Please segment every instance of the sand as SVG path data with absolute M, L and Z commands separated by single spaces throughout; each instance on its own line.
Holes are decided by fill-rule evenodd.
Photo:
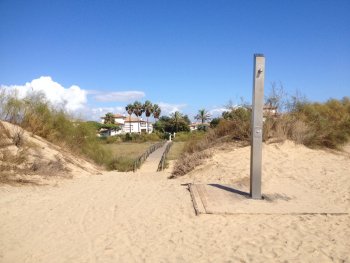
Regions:
M 246 187 L 249 173 L 249 148 L 236 149 L 232 146 L 226 145 L 220 149 L 216 149 L 213 157 L 188 175 L 178 179 L 168 180 L 169 171 L 135 173 L 104 172 L 100 175 L 85 175 L 81 173 L 70 180 L 64 180 L 57 185 L 16 187 L 4 185 L 0 187 L 0 262 L 333 262 L 350 262 L 350 215 L 337 216 L 324 214 L 308 215 L 209 215 L 205 214 L 196 216 L 186 184 L 195 182 L 210 183 L 240 183 Z M 264 146 L 264 155 L 263 181 L 265 185 L 269 182 L 279 183 L 279 178 L 288 178 L 303 186 L 319 190 L 330 201 L 343 204 L 350 211 L 350 159 L 349 155 L 327 151 L 313 150 L 287 142 L 281 145 L 275 144 Z
M 46 184 L 54 185 L 62 180 L 62 178 L 70 178 L 79 176 L 80 174 L 89 175 L 100 174 L 100 168 L 86 160 L 73 154 L 64 148 L 51 143 L 39 136 L 34 135 L 13 124 L 4 121 L 0 121 L 0 175 L 8 174 L 14 183 L 19 180 L 23 183 L 43 185 Z M 21 141 L 20 145 L 16 146 L 13 141 L 16 134 L 20 134 Z M 15 160 L 20 158 L 20 162 Z

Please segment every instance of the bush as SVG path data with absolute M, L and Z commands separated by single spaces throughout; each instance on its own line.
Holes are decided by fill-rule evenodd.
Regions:
M 306 126 L 305 138 L 303 143 L 308 146 L 315 147 L 321 146 L 331 148 L 337 148 L 349 141 L 350 135 L 350 98 L 345 97 L 341 100 L 331 99 L 324 103 L 299 103 L 293 108 L 290 114 L 293 119 L 302 122 L 304 126 Z
M 123 141 L 143 142 L 152 141 L 158 141 L 162 140 L 162 135 L 158 133 L 144 134 L 140 134 L 134 133 L 130 134 L 128 133 L 122 138 L 124 138 Z
M 110 144 L 121 142 L 122 142 L 122 140 L 121 136 L 109 136 L 105 138 L 105 143 Z
M 184 154 L 176 163 L 173 170 L 171 175 L 170 178 L 175 178 L 179 176 L 182 176 L 193 170 L 195 167 L 203 163 L 204 162 L 202 161 L 211 156 L 211 152 L 207 150 L 206 151 L 196 152 L 192 154 L 188 154 L 188 153 Z
M 99 164 L 108 164 L 110 153 L 101 147 L 100 142 L 96 135 L 96 128 L 91 123 L 81 122 L 73 122 L 68 114 L 62 110 L 53 108 L 46 100 L 44 95 L 40 93 L 33 93 L 22 100 L 18 99 L 15 94 L 8 94 L 2 97 L 3 104 L 0 105 L 0 112 L 3 119 L 18 125 L 34 134 L 42 137 L 53 143 L 66 148 L 75 153 L 84 155 Z M 20 134 L 15 139 L 16 144 L 22 143 Z
M 131 158 L 125 157 L 117 157 L 111 159 L 108 164 L 108 169 L 113 170 L 117 170 L 121 172 L 133 171 L 133 168 L 135 160 Z
M 274 141 L 282 141 L 288 139 L 292 140 L 310 147 L 324 147 L 337 149 L 350 140 L 350 99 L 346 97 L 341 100 L 331 99 L 324 103 L 311 103 L 304 100 L 299 100 L 295 97 L 293 97 L 287 111 L 277 116 L 267 116 L 263 125 L 263 141 L 273 140 Z M 250 143 L 251 133 L 251 111 L 247 108 L 241 107 L 228 112 L 223 113 L 223 118 L 219 121 L 215 128 L 211 129 L 201 138 L 197 138 L 187 135 L 184 150 L 184 154 L 176 163 L 172 175 L 174 177 L 183 175 L 194 169 L 194 167 L 202 162 L 204 156 L 209 156 L 205 152 L 219 142 L 226 141 L 238 141 L 243 142 L 243 145 Z M 175 140 L 183 139 L 181 133 Z
M 200 124 L 199 126 L 198 124 L 197 130 L 200 131 L 204 131 L 205 132 L 209 130 L 209 126 L 205 124 Z
M 177 142 L 181 141 L 198 140 L 204 137 L 205 136 L 205 132 L 201 131 L 195 131 L 191 132 L 179 132 L 175 134 L 175 138 L 172 140 Z
M 213 118 L 210 123 L 210 127 L 213 128 L 215 128 L 219 123 L 221 119 L 222 118 Z

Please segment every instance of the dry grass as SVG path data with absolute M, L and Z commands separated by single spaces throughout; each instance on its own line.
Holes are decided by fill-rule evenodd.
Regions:
M 137 158 L 138 157 L 150 147 L 152 145 L 157 143 L 155 142 L 145 142 L 141 143 L 129 142 L 125 142 L 121 143 L 107 144 L 103 145 L 104 149 L 110 150 L 115 157 L 127 157 L 133 159 Z
M 175 163 L 172 173 L 171 178 L 182 176 L 193 170 L 197 166 L 203 163 L 205 159 L 211 157 L 211 152 L 209 149 L 224 142 L 238 140 L 242 142 L 248 143 L 250 139 L 250 131 L 249 112 L 244 110 L 238 110 L 230 115 L 228 120 L 222 119 L 214 129 L 210 129 L 205 135 L 200 138 L 194 137 L 186 142 L 183 147 L 183 154 Z
M 38 176 L 49 176 L 54 175 L 66 178 L 70 171 L 66 166 L 63 160 L 57 155 L 54 160 L 47 160 L 41 155 L 37 145 L 28 138 L 28 136 L 23 129 L 15 125 L 5 125 L 0 121 L 0 184 L 20 185 L 23 184 L 39 184 L 32 177 L 33 175 Z
M 15 186 L 28 185 L 41 185 L 41 184 L 34 180 L 30 179 L 17 177 L 10 173 L 0 173 L 0 185 L 3 184 Z
M 167 156 L 167 160 L 176 160 L 180 158 L 184 152 L 185 144 L 187 143 L 183 142 L 173 142 L 173 145 L 171 147 L 169 152 Z
M 111 160 L 109 161 L 108 168 L 112 170 L 117 170 L 122 172 L 131 171 L 133 170 L 135 160 L 141 156 L 149 147 L 157 143 L 157 141 L 150 142 L 126 142 L 110 144 L 104 144 L 103 147 L 106 150 L 112 153 Z
M 171 175 L 170 178 L 175 178 L 179 176 L 182 176 L 193 170 L 196 166 L 198 166 L 202 164 L 204 160 L 212 156 L 212 152 L 209 150 L 203 150 L 205 151 L 196 152 L 191 154 L 187 153 L 186 153 L 180 157 L 176 163 L 173 170 Z

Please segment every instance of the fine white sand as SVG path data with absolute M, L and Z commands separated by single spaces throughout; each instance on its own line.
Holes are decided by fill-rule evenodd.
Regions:
M 333 262 L 350 262 L 350 215 L 344 215 L 229 215 L 195 215 L 191 199 L 186 186 L 181 184 L 197 182 L 210 183 L 240 183 L 247 186 L 249 171 L 249 148 L 235 149 L 228 144 L 220 149 L 216 149 L 213 158 L 187 176 L 172 180 L 167 179 L 169 172 L 130 173 L 104 172 L 100 175 L 74 176 L 73 180 L 65 180 L 54 186 L 28 186 L 22 187 L 0 186 L 0 262 Z M 264 185 L 271 181 L 278 183 L 278 177 L 288 178 L 304 186 L 319 190 L 330 201 L 345 204 L 348 212 L 350 208 L 350 155 L 318 150 L 313 150 L 287 142 L 283 144 L 264 145 L 263 179 Z

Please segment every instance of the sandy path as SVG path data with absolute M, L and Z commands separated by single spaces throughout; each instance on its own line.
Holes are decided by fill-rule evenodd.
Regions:
M 169 142 L 166 142 L 162 147 L 156 150 L 151 154 L 148 157 L 139 170 L 140 173 L 143 173 L 156 172 L 158 168 L 159 163 L 164 152 Z
M 76 177 L 71 180 L 62 181 L 58 186 L 35 187 L 31 186 L 23 187 L 0 186 L 0 262 L 173 262 L 343 262 L 350 262 L 350 215 L 205 215 L 195 216 L 191 200 L 185 183 L 192 183 L 194 178 L 190 176 L 170 181 L 166 172 L 150 173 L 129 173 L 107 172 L 101 175 Z M 304 184 L 314 184 L 328 196 L 334 195 L 333 200 L 347 202 L 349 197 L 349 158 L 341 155 L 329 155 L 325 152 L 314 151 L 288 145 L 279 149 L 274 146 L 269 147 L 266 175 L 266 180 L 272 180 L 282 174 L 300 181 Z M 248 152 L 244 149 L 224 152 L 225 159 L 230 159 L 220 169 L 216 166 L 217 160 L 223 153 L 214 156 L 212 166 L 205 165 L 194 174 L 196 181 L 202 176 L 211 182 L 210 176 L 216 171 L 216 180 L 220 179 L 232 171 L 233 164 L 239 176 L 243 173 L 247 164 Z M 280 157 L 284 154 L 288 155 L 284 160 Z M 241 161 L 235 163 L 234 158 Z M 321 172 L 327 168 L 327 173 Z M 320 166 L 317 171 L 314 167 Z M 286 152 L 291 148 L 292 152 Z
M 26 187 L 20 188 L 0 187 L 0 262 L 206 262 L 273 261 L 277 262 L 285 260 L 299 262 L 301 258 L 306 262 L 341 260 L 349 261 L 350 233 L 350 216 L 260 216 L 242 215 L 230 216 L 208 215 L 195 216 L 189 194 L 185 187 L 181 185 L 186 180 L 168 180 L 163 172 L 151 175 L 139 174 L 126 174 L 111 172 L 98 176 L 83 177 L 64 182 L 60 187 Z

